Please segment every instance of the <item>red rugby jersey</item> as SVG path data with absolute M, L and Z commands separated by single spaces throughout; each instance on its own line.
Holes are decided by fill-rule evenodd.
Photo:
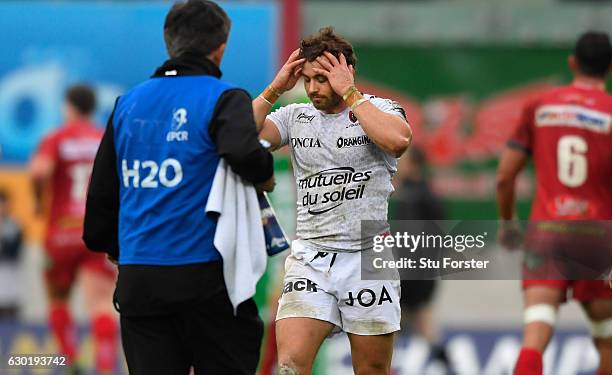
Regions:
M 509 146 L 522 149 L 533 156 L 536 172 L 536 193 L 532 208 L 531 219 L 535 220 L 572 219 L 612 219 L 612 97 L 604 89 L 589 85 L 577 83 L 549 91 L 527 105 L 524 109 L 520 124 L 508 143 Z
M 94 124 L 86 122 L 79 122 L 64 125 L 46 136 L 42 141 L 37 152 L 55 161 L 55 168 L 51 178 L 50 194 L 51 192 L 50 213 L 48 218 L 47 239 L 56 245 L 67 245 L 82 243 L 81 237 L 85 207 L 87 189 L 95 156 L 103 134 L 102 130 L 96 128 Z

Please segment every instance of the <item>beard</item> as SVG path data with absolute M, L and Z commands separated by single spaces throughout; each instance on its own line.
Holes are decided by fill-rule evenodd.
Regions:
M 310 99 L 312 103 L 315 108 L 321 111 L 330 111 L 339 106 L 343 98 L 335 93 L 330 96 L 325 96 L 319 95 L 315 96 L 311 96 Z

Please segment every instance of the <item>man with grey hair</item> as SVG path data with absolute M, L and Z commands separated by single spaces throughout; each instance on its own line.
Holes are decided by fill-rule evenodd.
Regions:
M 224 279 L 222 258 L 214 243 L 218 218 L 204 212 L 221 157 L 244 180 L 268 192 L 273 186 L 273 163 L 271 154 L 259 144 L 249 95 L 245 91 L 220 80 L 220 67 L 229 34 L 230 20 L 224 11 L 212 1 L 190 0 L 174 4 L 165 19 L 164 36 L 170 59 L 157 69 L 152 78 L 130 90 L 117 100 L 95 161 L 88 196 L 84 238 L 90 250 L 106 252 L 119 263 L 115 304 L 121 315 L 122 340 L 130 374 L 187 375 L 191 366 L 197 374 L 255 374 L 259 357 L 263 327 L 252 297 L 233 309 Z

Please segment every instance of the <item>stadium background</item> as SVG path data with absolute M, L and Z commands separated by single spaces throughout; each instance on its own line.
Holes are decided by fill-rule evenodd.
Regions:
M 300 37 L 330 24 L 355 44 L 358 57 L 358 86 L 366 92 L 401 101 L 415 130 L 415 141 L 425 149 L 432 164 L 430 172 L 433 188 L 444 200 L 450 219 L 494 219 L 495 166 L 503 141 L 515 125 L 522 102 L 541 90 L 570 79 L 566 58 L 579 32 L 593 28 L 612 31 L 612 3 L 608 1 L 503 0 L 371 1 L 229 1 L 221 2 L 234 22 L 223 70 L 225 79 L 237 83 L 257 95 L 273 77 L 277 68 Z M 165 58 L 162 36 L 163 18 L 171 2 L 117 1 L 4 1 L 0 3 L 0 35 L 4 35 L 0 57 L 0 188 L 10 191 L 12 213 L 25 230 L 26 240 L 20 264 L 20 278 L 14 282 L 21 289 L 21 312 L 19 322 L 0 322 L 0 359 L 7 353 L 42 353 L 54 350 L 45 325 L 46 304 L 40 274 L 42 224 L 33 219 L 31 193 L 24 167 L 41 137 L 60 123 L 61 95 L 69 84 L 83 80 L 95 85 L 101 103 L 96 119 L 104 125 L 117 95 L 148 76 Z M 519 283 L 515 281 L 443 281 L 436 299 L 436 320 L 459 374 L 509 374 L 520 345 L 521 309 Z M 550 374 L 592 374 L 598 362 L 576 304 L 563 307 L 558 333 L 546 357 Z M 295 226 L 293 182 L 287 155 L 276 153 L 277 188 L 271 197 L 285 230 L 292 234 Z M 427 344 L 414 336 L 399 339 L 393 362 L 397 374 L 435 374 L 427 362 Z M 342 336 L 327 341 L 319 357 L 315 374 L 351 374 L 347 338 Z M 257 299 L 263 319 L 270 320 L 274 312 L 270 305 L 280 290 L 282 259 L 274 258 L 258 289 Z M 521 218 L 526 216 L 534 181 L 529 173 L 522 178 L 519 189 Z M 90 358 L 91 345 L 77 288 L 73 306 L 82 324 L 81 346 Z M 306 99 L 300 85 L 282 101 Z

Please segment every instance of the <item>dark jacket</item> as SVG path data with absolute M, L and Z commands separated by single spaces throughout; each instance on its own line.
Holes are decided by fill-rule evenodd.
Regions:
M 212 242 L 217 219 L 203 213 L 219 158 L 224 158 L 236 173 L 247 181 L 257 184 L 269 179 L 273 173 L 272 155 L 259 144 L 250 97 L 247 92 L 220 81 L 221 72 L 211 61 L 193 56 L 166 61 L 149 80 L 137 86 L 118 99 L 96 156 L 88 192 L 83 239 L 90 250 L 105 252 L 120 262 L 117 296 L 123 311 L 136 314 L 162 312 L 197 298 L 205 288 L 203 274 L 221 260 Z

